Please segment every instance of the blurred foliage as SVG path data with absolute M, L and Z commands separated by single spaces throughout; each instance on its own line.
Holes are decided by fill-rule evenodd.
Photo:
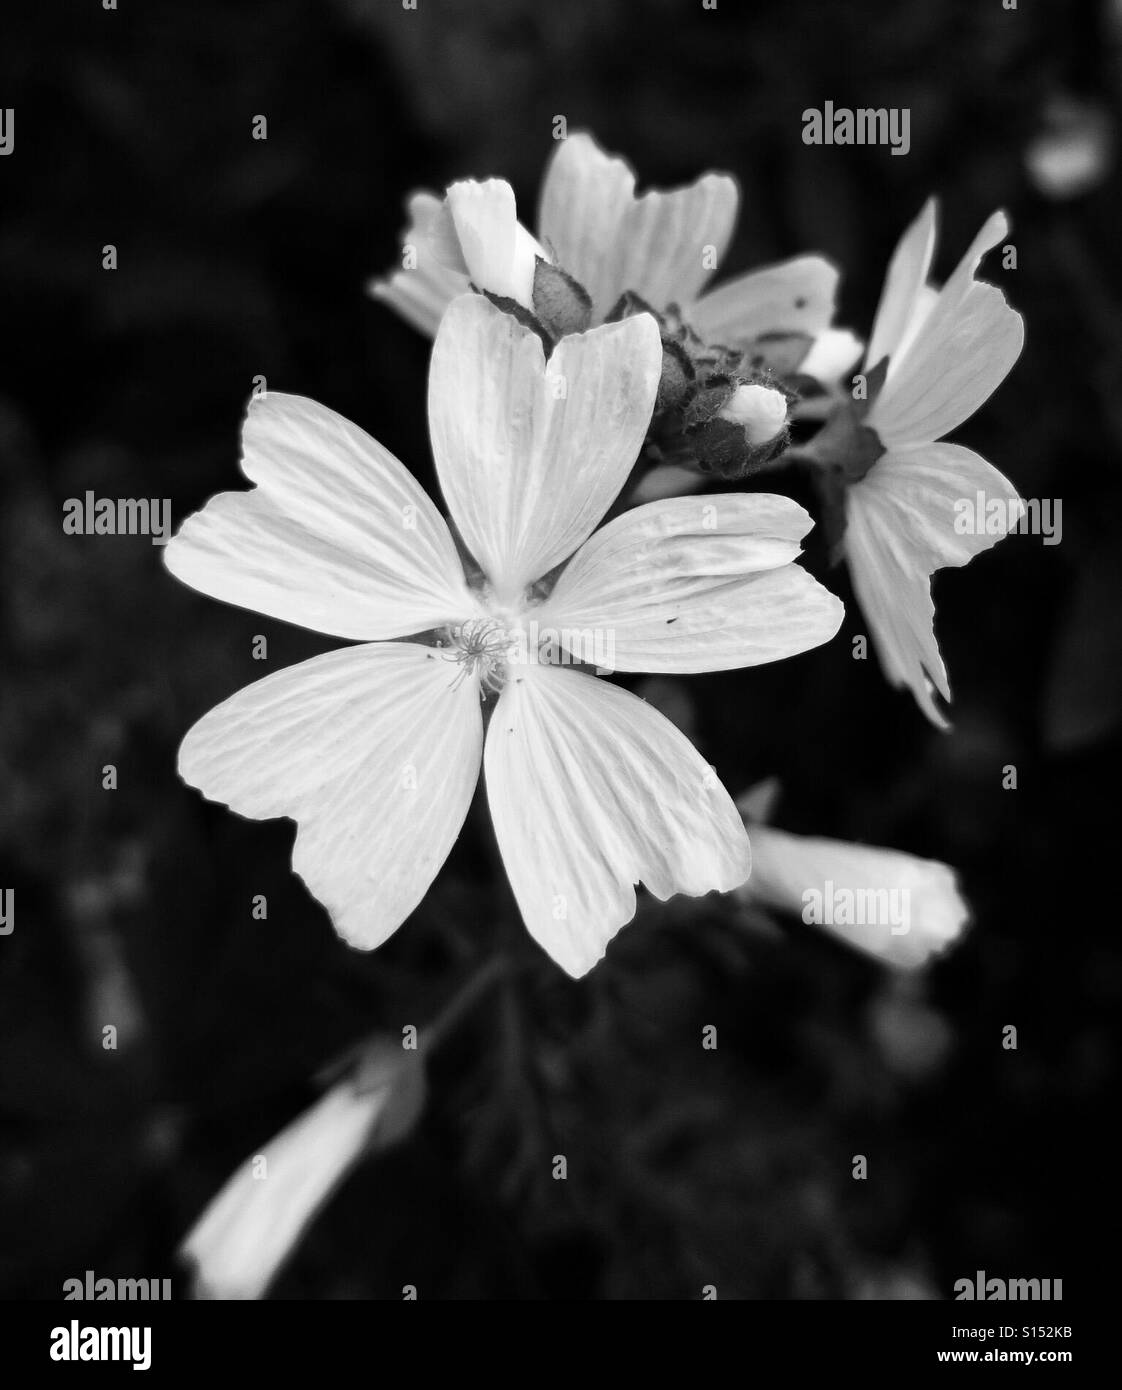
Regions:
M 122 5 L 114 12 L 24 7 L 0 51 L 0 97 L 17 111 L 16 152 L 0 162 L 0 293 L 5 311 L 0 401 L 0 884 L 17 889 L 17 930 L 0 941 L 0 1293 L 55 1297 L 74 1274 L 166 1275 L 183 1232 L 227 1173 L 311 1100 L 316 1070 L 373 1029 L 424 1023 L 491 951 L 508 952 L 517 968 L 437 1059 L 428 1114 L 407 1145 L 357 1172 L 317 1224 L 277 1292 L 302 1297 L 487 1297 L 695 1297 L 711 1282 L 723 1297 L 930 1297 L 976 1269 L 1079 1281 L 1081 1239 L 1101 1196 L 1094 1123 L 1117 1067 L 1109 1025 L 1122 985 L 1110 876 L 1118 747 L 1122 352 L 1118 182 L 1051 203 L 1027 179 L 1023 154 L 1056 94 L 1069 93 L 1116 123 L 1122 78 L 1119 5 L 795 0 L 771 7 L 661 0 L 436 0 L 170 4 Z M 776 667 L 642 687 L 684 724 L 734 793 L 768 774 L 782 779 L 787 828 L 893 845 L 957 865 L 978 918 L 968 942 L 923 985 L 905 985 L 811 932 L 765 922 L 726 902 L 649 902 L 588 980 L 570 983 L 524 937 L 478 804 L 449 862 L 409 924 L 371 957 L 348 951 L 289 869 L 290 824 L 243 822 L 178 783 L 174 751 L 197 715 L 260 674 L 250 638 L 266 633 L 272 670 L 330 647 L 318 637 L 202 599 L 169 578 L 145 538 L 64 538 L 60 504 L 76 494 L 172 497 L 176 522 L 217 490 L 237 485 L 237 426 L 254 377 L 322 401 L 369 429 L 432 486 L 423 418 L 427 344 L 363 295 L 364 280 L 393 260 L 405 193 L 466 174 L 507 176 L 530 208 L 556 113 L 632 159 L 644 180 L 665 185 L 712 166 L 734 170 L 744 194 L 729 270 L 816 248 L 845 269 L 841 322 L 867 332 L 887 255 L 928 192 L 943 196 L 942 274 L 995 204 L 1010 208 L 1020 265 L 1002 281 L 1028 323 L 1027 350 L 1008 383 L 961 434 L 1033 497 L 1063 497 L 1063 545 L 1020 536 L 937 580 L 938 630 L 955 686 L 955 733 L 942 738 L 850 648 L 857 611 L 832 646 Z M 827 99 L 855 106 L 910 105 L 912 153 L 804 147 L 800 112 Z M 118 1051 L 101 1049 L 103 1022 L 119 1026 Z M 1005 1024 L 1019 1026 L 1020 1051 L 1001 1050 Z M 869 1180 L 851 1179 L 855 1153 L 869 1155 Z M 268 895 L 268 921 L 250 919 L 255 893 Z M 550 1178 L 555 1153 L 568 1156 L 568 1181 Z M 118 246 L 119 270 L 100 269 L 106 243 Z M 268 116 L 268 141 L 249 138 L 255 115 Z M 1004 764 L 1017 764 L 1018 790 L 1001 790 Z M 112 762 L 121 785 L 101 791 L 101 767 Z

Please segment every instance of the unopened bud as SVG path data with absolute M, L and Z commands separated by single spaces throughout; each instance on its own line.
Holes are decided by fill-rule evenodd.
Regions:
M 768 443 L 782 431 L 787 421 L 787 399 L 781 392 L 773 388 L 754 383 L 738 386 L 716 417 L 738 425 L 743 429 L 746 440 L 750 445 L 756 446 Z
M 193 1266 L 193 1292 L 196 1299 L 260 1299 L 329 1198 L 365 1154 L 387 1148 L 407 1135 L 423 1111 L 425 1092 L 423 1052 L 405 1050 L 387 1038 L 372 1038 L 348 1066 L 347 1074 L 327 1090 L 320 1099 L 243 1163 L 203 1212 L 183 1243 L 181 1253 Z
M 680 405 L 688 396 L 694 384 L 696 373 L 688 353 L 679 343 L 663 338 L 663 361 L 655 408 L 656 414 Z

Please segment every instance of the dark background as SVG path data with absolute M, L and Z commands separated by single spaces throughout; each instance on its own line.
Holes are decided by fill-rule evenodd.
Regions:
M 0 1293 L 57 1298 L 68 1276 L 168 1276 L 177 1242 L 230 1170 L 311 1101 L 318 1067 L 371 1030 L 424 1022 L 497 947 L 516 964 L 434 1060 L 430 1104 L 410 1139 L 357 1172 L 312 1232 L 276 1292 L 300 1297 L 459 1297 L 695 1297 L 711 1282 L 724 1298 L 947 1297 L 963 1275 L 1062 1278 L 1069 1298 L 1096 1278 L 1092 1239 L 1115 1189 L 1115 1164 L 1098 1125 L 1118 1063 L 1110 1026 L 1122 989 L 1116 909 L 1122 412 L 1120 188 L 1109 175 L 1076 199 L 1047 200 L 1027 175 L 1024 155 L 1057 95 L 1078 98 L 1112 131 L 1122 90 L 1121 7 L 978 0 L 746 3 L 673 0 L 420 0 L 416 13 L 388 0 L 96 4 L 23 6 L 3 20 L 0 105 L 16 108 L 16 151 L 0 163 L 0 886 L 16 889 L 16 931 L 0 940 Z M 289 868 L 290 823 L 246 823 L 177 782 L 174 751 L 190 723 L 237 687 L 337 643 L 203 599 L 170 579 L 147 538 L 63 536 L 62 501 L 83 494 L 172 498 L 175 524 L 216 491 L 238 486 L 238 426 L 254 377 L 323 402 L 370 430 L 432 485 L 423 413 L 428 344 L 364 295 L 364 281 L 395 261 L 404 195 L 464 175 L 508 177 L 529 222 L 556 113 L 631 159 L 644 183 L 671 184 L 718 166 L 741 179 L 744 205 L 728 271 L 818 248 L 844 268 L 840 322 L 867 334 L 888 255 L 929 191 L 943 197 L 940 278 L 994 206 L 1010 210 L 1019 268 L 988 267 L 1027 321 L 1027 349 L 1005 386 L 956 437 L 981 451 L 1029 497 L 1063 498 L 1063 545 L 1021 535 L 936 581 L 938 632 L 955 691 L 954 734 L 942 737 L 850 647 L 858 612 L 831 646 L 776 667 L 636 686 L 683 722 L 734 794 L 767 775 L 782 778 L 784 827 L 895 846 L 955 864 L 977 915 L 973 934 L 925 982 L 906 984 L 799 924 L 767 924 L 719 900 L 646 904 L 590 978 L 573 984 L 530 943 L 517 923 L 481 805 L 415 917 L 377 954 L 350 952 Z M 800 112 L 829 98 L 842 106 L 910 106 L 912 152 L 804 147 Z M 269 636 L 268 667 L 250 660 L 253 634 Z M 718 1025 L 719 1050 L 700 1050 L 701 1025 Z M 852 1181 L 852 1154 L 869 1156 L 869 1180 Z M 556 1152 L 569 1157 L 568 1182 L 549 1177 Z M 118 1051 L 102 1051 L 103 1023 L 119 1027 Z M 101 270 L 103 244 L 118 246 L 119 270 Z M 268 921 L 250 918 L 255 893 L 268 895 Z M 119 767 L 119 790 L 100 789 L 107 762 Z M 250 139 L 256 114 L 268 116 L 268 141 Z M 849 601 L 844 570 L 825 577 Z

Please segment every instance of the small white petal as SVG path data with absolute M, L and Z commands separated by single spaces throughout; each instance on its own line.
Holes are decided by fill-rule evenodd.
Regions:
M 833 318 L 839 270 L 822 257 L 808 254 L 730 279 L 709 291 L 687 312 L 692 327 L 707 342 L 734 345 L 746 343 L 766 333 L 803 333 L 814 336 L 830 326 Z
M 948 702 L 951 697 L 947 674 L 934 633 L 934 606 L 930 593 L 930 575 L 902 567 L 885 539 L 882 510 L 864 505 L 865 498 L 851 496 L 847 500 L 846 552 L 857 601 L 868 624 L 884 675 L 894 687 L 908 686 L 923 712 L 936 727 L 946 731 L 950 726 L 933 698 L 936 691 Z
M 412 209 L 416 224 L 417 239 L 424 243 L 429 253 L 429 259 L 435 259 L 449 271 L 462 278 L 466 290 L 471 271 L 462 248 L 453 212 L 452 201 L 447 193 L 442 199 L 428 195 L 415 198 Z M 514 211 L 513 194 L 504 183 L 505 197 L 499 193 L 498 202 L 509 204 L 507 222 Z M 480 186 L 464 184 L 463 188 Z
M 411 268 L 395 270 L 389 277 L 372 280 L 368 285 L 368 293 L 384 301 L 414 327 L 430 336 L 434 335 L 444 311 L 452 300 L 468 290 L 469 280 L 464 263 L 449 265 L 442 242 L 436 234 L 444 206 L 443 200 L 430 193 L 422 191 L 412 195 L 408 202 L 409 224 L 402 236 L 403 247 L 411 253 Z
M 524 588 L 569 556 L 589 535 L 620 491 L 640 451 L 652 413 L 663 362 L 657 323 L 646 313 L 562 340 L 546 364 L 540 338 L 480 296 L 467 295 L 448 308 L 436 340 L 430 368 L 429 417 L 432 447 L 445 499 L 464 540 L 489 577 L 500 602 L 517 603 Z
M 888 355 L 893 369 L 897 366 L 901 355 L 901 345 L 916 314 L 917 304 L 929 278 L 936 238 L 938 205 L 934 198 L 929 198 L 914 221 L 901 237 L 891 260 L 875 317 L 866 360 L 870 369 Z
M 864 353 L 864 344 L 849 330 L 827 328 L 817 335 L 807 355 L 798 366 L 799 373 L 809 376 L 829 387 L 849 374 Z
M 601 680 L 559 667 L 530 666 L 520 669 L 501 694 L 488 731 L 485 755 L 486 786 L 498 842 L 522 916 L 531 935 L 572 976 L 582 976 L 601 959 L 610 940 L 635 914 L 634 885 L 642 881 L 657 898 L 730 890 L 743 882 L 752 868 L 748 839 L 732 801 L 712 771 L 681 732 L 643 701 Z
M 478 287 L 499 296 L 512 299 L 525 308 L 531 309 L 536 257 L 549 259 L 545 251 L 518 221 L 514 193 L 505 181 L 493 179 L 482 182 L 462 181 L 449 186 L 447 204 L 459 243 L 459 249 L 470 280 Z
M 939 299 L 939 292 L 934 286 L 928 285 L 920 288 L 913 302 L 911 313 L 897 347 L 895 355 L 889 359 L 886 380 L 890 379 L 895 371 L 905 362 L 908 350 L 918 339 Z
M 614 519 L 585 544 L 562 573 L 550 597 L 531 614 L 541 629 L 559 634 L 556 640 L 583 660 L 617 670 L 688 673 L 729 669 L 781 659 L 821 644 L 835 635 L 843 616 L 843 604 L 792 561 L 800 552 L 799 542 L 813 524 L 806 511 L 788 498 L 769 494 L 730 494 L 665 500 L 638 507 Z
M 314 630 L 349 639 L 379 639 L 408 635 L 475 615 L 478 603 L 466 588 L 463 569 L 447 525 L 418 483 L 387 450 L 343 417 L 308 399 L 272 392 L 250 403 L 242 434 L 242 472 L 258 486 L 250 491 L 219 494 L 186 522 L 164 550 L 165 566 L 179 579 L 211 597 Z
M 339 650 L 276 673 L 240 691 L 200 719 L 185 737 L 179 753 L 179 776 L 209 797 L 252 819 L 287 816 L 299 823 L 292 866 L 330 913 L 338 933 L 353 946 L 369 950 L 381 944 L 417 906 L 444 861 L 462 826 L 478 777 L 483 743 L 478 685 L 440 651 L 419 643 L 379 643 Z
M 607 155 L 589 134 L 575 132 L 558 145 L 545 174 L 538 220 L 539 239 L 551 250 L 558 264 L 580 282 L 592 297 L 594 322 L 604 319 L 624 291 L 631 290 L 660 312 L 673 302 L 683 307 L 692 302 L 727 248 L 737 213 L 738 193 L 734 179 L 726 175 L 707 173 L 691 185 L 669 191 L 649 191 L 635 198 L 635 175 L 623 160 Z
M 897 448 L 881 457 L 862 481 L 847 489 L 845 549 L 856 595 L 869 626 L 885 675 L 894 686 L 909 686 L 926 715 L 941 729 L 949 726 L 932 699 L 932 685 L 945 700 L 951 699 L 948 678 L 933 631 L 934 609 L 930 594 L 930 577 L 937 568 L 963 565 L 1007 533 L 1006 523 L 992 531 L 955 525 L 966 513 L 964 504 L 975 510 L 978 492 L 1000 504 L 1007 521 L 1016 521 L 1020 509 L 1016 491 L 1000 473 L 979 456 L 960 446 L 941 443 Z
M 438 267 L 436 271 L 422 274 L 419 267 L 413 271 L 397 270 L 387 279 L 377 279 L 368 283 L 367 289 L 371 296 L 384 302 L 415 329 L 429 337 L 434 335 L 444 311 L 450 302 L 469 288 L 467 279 Z
M 945 864 L 893 850 L 828 839 L 792 835 L 770 827 L 752 825 L 753 874 L 741 891 L 744 897 L 810 919 L 817 914 L 820 926 L 857 948 L 895 967 L 918 968 L 948 949 L 960 938 L 969 920 L 969 909 L 959 893 L 953 870 Z M 866 920 L 836 922 L 842 915 Z M 842 898 L 852 894 L 843 914 Z
M 890 366 L 888 376 L 865 421 L 887 445 L 923 443 L 942 438 L 977 410 L 1004 379 L 1019 355 L 1025 339 L 1022 318 L 1008 304 L 1000 288 L 973 279 L 983 256 L 1006 237 L 1009 227 L 1003 213 L 995 213 L 985 224 L 955 271 L 934 300 L 918 294 L 913 302 L 910 321 L 903 327 L 906 351 Z M 876 342 L 867 359 L 872 366 Z M 916 325 L 915 314 L 923 314 L 922 322 Z

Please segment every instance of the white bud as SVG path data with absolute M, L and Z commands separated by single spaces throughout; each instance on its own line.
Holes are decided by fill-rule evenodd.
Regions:
M 193 1297 L 228 1300 L 261 1299 L 321 1209 L 366 1152 L 385 1148 L 405 1135 L 420 1113 L 424 1099 L 424 1075 L 421 1051 L 404 1051 L 396 1040 L 371 1040 L 349 1074 L 241 1165 L 205 1209 L 183 1242 L 180 1253 L 193 1265 Z
M 793 834 L 755 823 L 750 828 L 753 862 L 751 879 L 737 892 L 744 901 L 757 901 L 790 914 L 807 912 L 809 891 L 815 890 L 820 897 L 847 895 L 866 906 L 848 917 L 861 919 L 835 923 L 830 912 L 815 924 L 889 965 L 903 969 L 918 969 L 950 948 L 963 936 L 970 919 L 969 909 L 959 891 L 954 871 L 948 865 L 891 849 Z
M 747 441 L 750 445 L 762 445 L 773 439 L 784 427 L 787 417 L 787 402 L 785 396 L 776 389 L 757 384 L 739 385 L 726 404 L 718 413 L 718 417 L 740 425 L 744 430 Z

